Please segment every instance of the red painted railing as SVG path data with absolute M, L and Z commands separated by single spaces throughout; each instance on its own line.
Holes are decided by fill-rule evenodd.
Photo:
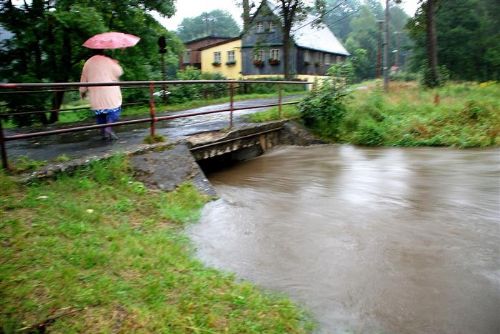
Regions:
M 235 111 L 269 107 L 278 106 L 280 119 L 281 117 L 282 105 L 299 103 L 297 101 L 287 102 L 283 102 L 282 95 L 282 91 L 283 85 L 306 85 L 311 83 L 300 81 L 234 80 L 173 80 L 171 81 L 131 81 L 100 83 L 0 83 L 0 94 L 21 94 L 66 91 L 77 91 L 79 87 L 110 86 L 119 86 L 123 88 L 149 88 L 149 117 L 120 121 L 113 123 L 107 124 L 76 126 L 70 126 L 58 129 L 35 132 L 23 133 L 12 135 L 5 135 L 2 123 L 3 118 L 15 115 L 24 115 L 44 113 L 57 111 L 61 113 L 66 112 L 75 112 L 86 108 L 51 110 L 42 110 L 0 114 L 0 150 L 2 161 L 2 167 L 9 170 L 6 142 L 31 138 L 97 129 L 142 123 L 150 123 L 150 136 L 155 137 L 155 125 L 157 122 L 175 119 L 216 113 L 229 112 L 229 127 L 233 127 L 233 114 Z M 156 116 L 156 107 L 153 93 L 156 87 L 162 88 L 167 86 L 180 85 L 191 85 L 193 84 L 224 84 L 228 85 L 229 97 L 229 108 L 210 111 L 198 112 L 176 115 Z M 272 84 L 277 85 L 278 91 L 278 102 L 269 104 L 250 106 L 240 108 L 234 107 L 235 84 L 245 85 L 248 84 Z M 123 106 L 140 104 L 140 102 L 124 104 Z

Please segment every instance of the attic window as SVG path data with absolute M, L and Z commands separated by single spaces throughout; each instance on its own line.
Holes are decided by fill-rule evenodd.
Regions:
M 269 32 L 274 32 L 276 31 L 276 27 L 274 22 L 269 22 Z
M 262 22 L 258 22 L 256 28 L 257 26 L 257 33 L 260 33 L 264 32 L 264 24 Z

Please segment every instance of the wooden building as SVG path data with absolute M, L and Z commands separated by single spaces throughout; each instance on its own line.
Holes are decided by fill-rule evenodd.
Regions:
M 225 41 L 231 39 L 230 37 L 207 36 L 200 38 L 184 43 L 185 49 L 183 53 L 179 58 L 179 69 L 184 69 L 188 66 L 192 66 L 196 68 L 201 69 L 201 49 L 205 47 Z

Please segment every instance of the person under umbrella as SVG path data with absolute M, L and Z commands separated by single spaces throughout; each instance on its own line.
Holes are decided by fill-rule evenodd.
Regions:
M 80 82 L 112 82 L 119 81 L 119 77 L 123 74 L 123 70 L 117 60 L 111 58 L 104 55 L 104 49 L 110 49 L 123 48 L 135 45 L 140 40 L 136 36 L 120 33 L 110 32 L 96 35 L 86 41 L 83 46 L 94 49 L 94 55 L 85 62 L 82 72 Z M 80 93 L 82 99 L 88 95 L 91 108 L 95 114 L 97 124 L 107 124 L 117 122 L 120 116 L 122 103 L 122 96 L 120 86 L 97 86 L 89 87 L 81 86 Z M 101 130 L 102 139 L 117 140 L 118 138 L 111 127 L 106 127 Z
M 104 86 L 84 87 L 79 87 L 82 99 L 88 95 L 91 108 L 95 115 L 97 124 L 106 124 L 118 121 L 121 112 L 122 98 L 120 86 Z M 80 82 L 109 82 L 118 81 L 120 76 L 123 74 L 123 70 L 117 61 L 104 55 L 103 50 L 95 49 L 95 54 L 85 62 L 82 72 Z M 113 140 L 118 138 L 111 127 L 101 128 L 101 135 L 103 139 Z

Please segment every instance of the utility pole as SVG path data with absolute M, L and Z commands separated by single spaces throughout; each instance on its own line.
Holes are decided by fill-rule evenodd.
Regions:
M 384 46 L 384 58 L 383 62 L 384 84 L 384 91 L 388 93 L 389 87 L 389 24 L 390 20 L 389 9 L 389 0 L 386 0 L 385 17 L 385 23 Z
M 382 46 L 383 36 L 382 38 L 383 25 L 384 21 L 382 20 L 378 20 L 377 22 L 379 26 L 378 42 L 377 59 L 376 77 L 377 79 L 381 77 L 382 72 L 381 68 L 382 64 Z

